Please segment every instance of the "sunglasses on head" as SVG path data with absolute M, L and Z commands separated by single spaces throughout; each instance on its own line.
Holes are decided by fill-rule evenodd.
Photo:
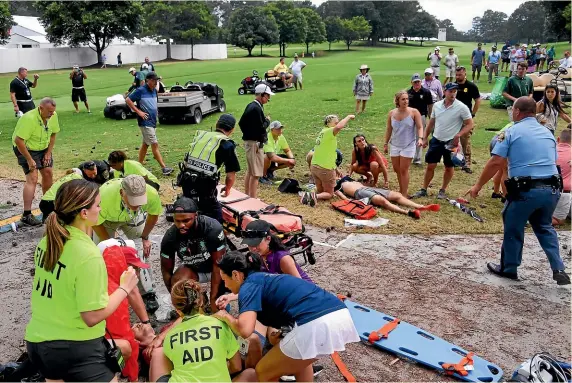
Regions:
M 456 68 L 456 71 L 459 71 L 467 69 L 463 66 L 460 66 Z
M 242 232 L 242 236 L 245 238 L 253 239 L 256 238 L 264 238 L 269 234 L 268 231 L 258 230 L 246 230 Z

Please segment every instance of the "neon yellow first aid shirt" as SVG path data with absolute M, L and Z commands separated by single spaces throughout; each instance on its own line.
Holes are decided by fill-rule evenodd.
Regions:
M 313 165 L 332 170 L 336 168 L 336 161 L 337 155 L 336 151 L 337 147 L 337 138 L 334 134 L 334 127 L 329 128 L 324 128 L 320 133 L 317 139 L 311 164 Z
M 268 132 L 268 139 L 267 143 L 263 146 L 264 153 L 270 153 L 272 152 L 277 154 L 282 153 L 289 148 L 287 141 L 283 134 L 279 136 L 277 140 L 275 140 L 271 132 Z
M 12 137 L 13 146 L 16 146 L 16 137 L 19 137 L 24 140 L 28 150 L 39 151 L 46 149 L 49 145 L 51 135 L 60 131 L 58 116 L 56 111 L 48 121 L 45 127 L 43 123 L 38 108 L 35 109 L 24 114 L 18 121 Z
M 53 184 L 50 188 L 43 196 L 41 199 L 45 201 L 54 201 L 56 197 L 57 192 L 62 185 L 67 182 L 76 179 L 83 179 L 82 175 L 80 175 L 74 172 L 67 175 L 66 175 L 55 182 Z
M 145 177 L 154 182 L 158 184 L 159 182 L 156 176 L 154 175 L 140 163 L 138 161 L 130 160 L 124 160 L 124 170 L 121 177 L 125 177 L 129 175 L 139 175 Z
M 227 360 L 231 359 L 239 350 L 238 342 L 227 324 L 213 317 L 198 314 L 191 317 L 186 317 L 183 322 L 172 329 L 167 333 L 163 345 L 165 355 L 173 364 L 174 368 L 171 374 L 170 382 L 231 382 L 230 376 L 227 365 Z
M 52 273 L 43 268 L 44 257 L 47 245 L 47 237 L 42 238 L 34 254 L 35 272 L 32 289 L 31 300 L 31 318 L 26 328 L 25 335 L 25 340 L 34 343 L 57 340 L 83 341 L 96 339 L 104 336 L 105 330 L 105 320 L 92 327 L 88 327 L 82 319 L 80 312 L 94 311 L 105 308 L 108 304 L 108 290 L 106 266 L 98 248 L 87 234 L 72 226 L 65 226 L 71 237 L 66 241 L 61 255 Z
M 123 206 L 122 200 L 120 194 L 122 179 L 118 178 L 119 179 L 113 179 L 108 181 L 100 187 L 100 191 L 101 201 L 100 205 L 101 209 L 99 215 L 97 225 L 101 225 L 104 221 L 113 222 L 132 222 L 134 218 L 130 214 L 127 208 Z M 141 211 L 146 212 L 150 215 L 160 215 L 162 212 L 162 208 L 160 198 L 157 191 L 152 187 L 146 184 L 147 204 L 141 206 Z

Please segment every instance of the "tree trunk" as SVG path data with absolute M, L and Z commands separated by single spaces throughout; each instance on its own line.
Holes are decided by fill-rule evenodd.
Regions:
M 254 46 L 250 47 L 247 47 L 248 55 L 250 58 L 252 55 L 252 51 L 254 47 Z
M 191 41 L 191 60 L 195 59 L 194 58 L 194 44 L 192 40 Z
M 423 46 L 423 39 L 421 39 L 420 42 L 420 46 Z
M 263 46 L 264 45 L 260 44 L 260 56 L 263 56 Z
M 351 42 L 346 42 L 348 52 L 350 49 Z
M 172 59 L 171 48 L 171 38 L 167 36 L 166 41 L 167 59 L 170 60 Z
M 331 51 L 331 41 L 329 42 L 329 46 L 328 50 Z
M 310 52 L 309 51 L 309 42 L 306 43 L 306 49 L 307 47 L 306 52 L 306 53 L 308 56 Z

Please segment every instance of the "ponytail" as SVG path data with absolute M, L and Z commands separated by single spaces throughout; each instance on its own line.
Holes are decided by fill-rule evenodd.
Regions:
M 172 286 L 171 293 L 171 299 L 174 307 L 185 315 L 190 315 L 194 312 L 198 311 L 203 305 L 203 298 L 202 289 L 200 283 L 191 279 L 185 279 L 179 281 Z
M 66 241 L 70 238 L 70 234 L 65 226 L 72 224 L 83 209 L 89 209 L 95 202 L 96 198 L 99 193 L 99 185 L 82 179 L 67 181 L 61 186 L 56 195 L 54 202 L 54 211 L 46 218 L 46 252 L 43 266 L 46 271 L 52 272 L 60 258 Z
M 238 271 L 243 273 L 245 277 L 254 272 L 259 272 L 262 265 L 261 257 L 257 254 L 250 252 L 245 254 L 239 251 L 230 251 L 223 256 L 218 263 L 219 268 L 227 275 L 231 276 L 233 271 Z

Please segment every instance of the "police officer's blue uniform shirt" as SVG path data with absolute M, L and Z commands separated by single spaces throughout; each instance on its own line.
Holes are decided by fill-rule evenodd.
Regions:
M 549 178 L 554 175 L 558 174 L 556 166 L 556 159 L 557 155 L 556 146 L 556 140 L 550 131 L 544 126 L 538 123 L 534 117 L 527 117 L 513 125 L 498 137 L 499 142 L 493 147 L 492 154 L 500 156 L 508 159 L 508 174 L 510 178 L 529 176 L 535 179 Z

